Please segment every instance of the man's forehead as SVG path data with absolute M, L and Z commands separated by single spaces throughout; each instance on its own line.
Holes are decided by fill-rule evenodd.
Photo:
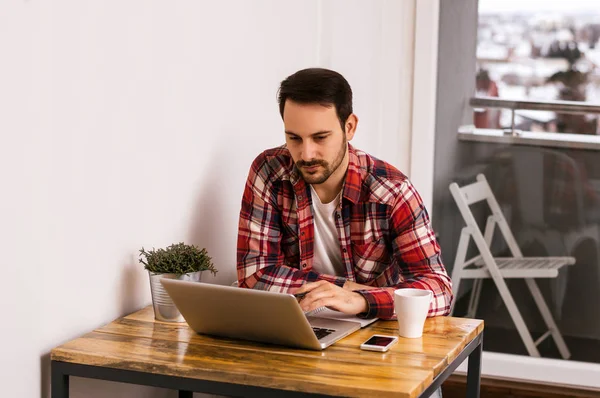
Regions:
M 332 131 L 339 122 L 337 116 L 334 106 L 326 107 L 319 104 L 292 104 L 288 107 L 286 102 L 286 108 L 284 109 L 283 120 L 286 130 L 298 134 L 312 134 L 321 131 Z
M 318 115 L 329 116 L 331 115 L 336 116 L 335 106 L 332 104 L 308 103 L 299 103 L 288 99 L 285 104 L 283 117 L 284 115 L 284 119 L 287 113 L 288 116 L 300 113 L 308 113 Z

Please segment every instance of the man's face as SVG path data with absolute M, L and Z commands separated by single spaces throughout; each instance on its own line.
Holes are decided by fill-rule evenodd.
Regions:
M 294 161 L 304 180 L 310 184 L 320 184 L 324 182 L 342 165 L 347 149 L 347 141 L 351 140 L 354 133 L 354 127 L 350 125 L 345 134 L 342 129 L 334 106 L 326 107 L 319 104 L 300 104 L 286 99 L 283 117 L 285 129 L 287 147 L 291 154 Z

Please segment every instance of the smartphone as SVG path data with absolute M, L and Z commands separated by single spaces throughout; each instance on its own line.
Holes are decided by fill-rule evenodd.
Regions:
M 388 351 L 390 347 L 394 345 L 398 340 L 398 336 L 378 335 L 373 335 L 366 341 L 360 345 L 360 349 L 366 350 L 384 352 Z

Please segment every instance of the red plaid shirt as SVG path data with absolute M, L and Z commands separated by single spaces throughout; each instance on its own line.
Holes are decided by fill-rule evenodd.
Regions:
M 327 280 L 341 287 L 348 280 L 378 288 L 371 290 L 356 290 L 368 301 L 368 311 L 359 316 L 388 319 L 394 316 L 393 293 L 395 289 L 408 287 L 431 290 L 434 298 L 429 311 L 429 317 L 449 314 L 452 297 L 451 281 L 442 263 L 439 246 L 430 225 L 429 217 L 419 195 L 406 176 L 390 165 L 349 146 L 349 164 L 344 183 L 342 200 L 336 212 L 336 223 L 345 270 L 344 277 L 321 274 L 313 271 L 314 234 L 310 187 L 301 177 L 287 148 L 283 146 L 265 151 L 256 158 L 251 167 L 244 191 L 240 215 L 237 249 L 238 286 L 281 292 L 286 292 L 307 282 Z

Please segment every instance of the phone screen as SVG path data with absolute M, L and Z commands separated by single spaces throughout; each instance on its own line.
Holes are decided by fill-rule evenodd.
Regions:
M 382 347 L 384 347 L 391 343 L 394 339 L 392 337 L 378 336 L 372 336 L 371 338 L 367 340 L 364 344 L 368 345 L 372 345 Z

